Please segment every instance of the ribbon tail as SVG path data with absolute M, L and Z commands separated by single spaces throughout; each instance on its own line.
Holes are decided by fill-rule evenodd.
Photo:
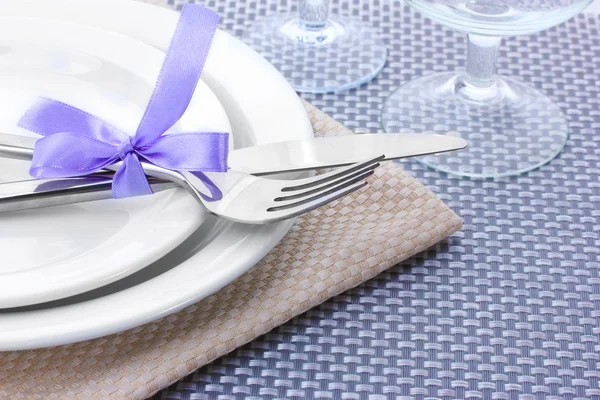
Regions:
M 135 136 L 136 140 L 135 144 L 139 147 L 149 145 L 175 124 L 186 111 L 194 93 L 206 61 L 219 20 L 218 14 L 202 6 L 186 4 L 183 8 L 179 21 L 163 63 L 154 91 L 150 99 Z
M 113 197 L 117 199 L 129 197 L 148 195 L 153 193 L 140 162 L 136 154 L 130 153 L 125 158 L 121 167 L 114 175 L 112 188 L 113 192 Z
M 201 180 L 206 187 L 210 191 L 212 198 L 200 192 L 201 197 L 206 201 L 211 202 L 218 201 L 222 199 L 223 195 L 220 189 L 203 173 L 199 171 L 191 171 L 192 174 Z

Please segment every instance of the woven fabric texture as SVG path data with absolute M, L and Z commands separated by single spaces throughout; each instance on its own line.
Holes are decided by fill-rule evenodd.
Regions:
M 518 177 L 482 181 L 452 178 L 411 161 L 401 164 L 462 216 L 465 228 L 451 237 L 447 244 L 413 258 L 302 315 L 198 371 L 156 395 L 155 399 L 239 399 L 312 398 L 387 400 L 463 399 L 558 400 L 600 400 L 600 110 L 599 106 L 600 22 L 597 16 L 582 15 L 540 34 L 505 39 L 500 49 L 498 72 L 531 84 L 555 100 L 569 117 L 570 138 L 564 151 L 548 165 Z M 356 133 L 380 131 L 380 113 L 384 99 L 404 82 L 430 73 L 464 69 L 466 55 L 465 36 L 434 23 L 395 0 L 331 0 L 331 12 L 355 17 L 379 29 L 389 51 L 387 65 L 376 79 L 358 89 L 338 94 L 302 96 Z M 298 0 L 246 0 L 230 1 L 200 0 L 222 15 L 222 27 L 239 37 L 249 23 L 262 16 L 295 10 Z M 308 69 L 336 71 L 326 60 L 319 60 Z M 167 0 L 173 6 L 180 7 L 184 0 Z
M 217 358 L 229 352 L 332 297 L 358 285 L 399 262 L 436 244 L 460 228 L 461 219 L 429 190 L 404 171 L 393 164 L 388 164 L 377 171 L 367 188 L 311 213 L 301 219 L 277 247 L 247 273 L 214 295 L 178 313 L 142 327 L 107 337 L 66 346 L 30 351 L 0 353 L 0 397 L 10 399 L 28 398 L 51 399 L 98 399 L 145 398 Z M 335 135 L 352 133 L 312 106 L 305 104 L 317 135 Z

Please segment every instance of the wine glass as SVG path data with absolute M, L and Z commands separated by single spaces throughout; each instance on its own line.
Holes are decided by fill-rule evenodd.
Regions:
M 311 93 L 337 92 L 356 87 L 374 78 L 382 69 L 386 61 L 387 50 L 376 31 L 361 22 L 345 17 L 329 15 L 329 0 L 300 0 L 297 14 L 279 14 L 255 22 L 243 34 L 242 39 L 271 62 L 288 80 L 297 91 Z
M 422 157 L 419 161 L 434 168 L 451 174 L 481 178 L 515 175 L 534 169 L 552 160 L 564 147 L 568 134 L 567 118 L 556 103 L 535 88 L 511 78 L 497 76 L 494 71 L 501 37 L 529 34 L 549 28 L 567 20 L 588 6 L 592 0 L 404 0 L 424 15 L 451 28 L 468 34 L 466 71 L 431 74 L 409 82 L 394 92 L 385 102 L 381 117 L 383 127 L 386 132 L 412 131 L 456 135 L 465 138 L 469 143 L 468 148 L 459 152 Z

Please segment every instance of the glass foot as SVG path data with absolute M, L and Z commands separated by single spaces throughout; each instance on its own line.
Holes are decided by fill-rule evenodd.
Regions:
M 386 61 L 387 52 L 383 42 L 373 29 L 359 22 L 339 16 L 331 16 L 325 26 L 319 29 L 308 29 L 300 24 L 297 15 L 287 14 L 273 16 L 256 22 L 245 31 L 242 40 L 269 60 L 287 79 L 297 91 L 309 93 L 326 93 L 337 92 L 357 87 L 373 79 L 382 69 Z
M 385 132 L 416 132 L 446 134 L 460 136 L 469 142 L 468 148 L 456 152 L 420 157 L 418 161 L 437 170 L 456 175 L 483 178 L 517 175 L 536 168 L 555 158 L 564 147 L 568 134 L 568 121 L 556 103 L 535 89 L 512 79 L 497 78 L 495 85 L 488 90 L 482 90 L 465 84 L 460 73 L 441 73 L 423 77 L 412 81 L 395 91 L 385 102 L 381 118 Z

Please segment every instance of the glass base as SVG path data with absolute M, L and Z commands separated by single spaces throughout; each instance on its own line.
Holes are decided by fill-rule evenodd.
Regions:
M 373 79 L 382 69 L 386 61 L 387 52 L 383 42 L 373 29 L 359 22 L 339 16 L 331 16 L 326 25 L 320 29 L 308 29 L 300 24 L 296 14 L 274 16 L 256 22 L 243 33 L 242 40 L 261 54 L 281 72 L 297 91 L 309 93 L 332 93 L 354 88 Z
M 568 124 L 566 118 L 556 103 L 532 87 L 508 78 L 497 78 L 494 86 L 483 90 L 464 83 L 463 74 L 451 73 L 439 73 L 416 79 L 398 89 L 385 102 L 381 116 L 383 128 L 386 132 L 416 132 L 446 134 L 462 137 L 470 143 L 465 150 L 416 158 L 419 162 L 441 171 L 455 175 L 482 178 L 517 175 L 536 168 L 555 158 L 562 151 L 568 136 Z

